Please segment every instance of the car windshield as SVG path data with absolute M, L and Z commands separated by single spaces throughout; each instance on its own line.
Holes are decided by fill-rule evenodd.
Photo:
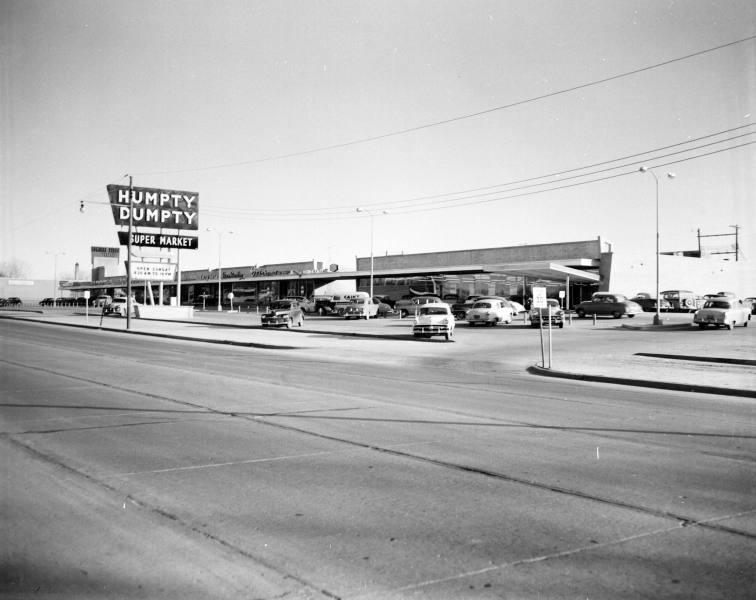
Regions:
M 427 306 L 420 309 L 420 314 L 425 315 L 447 315 L 447 309 L 444 307 L 431 306 Z
M 479 308 L 492 308 L 492 303 L 487 301 L 480 301 L 474 303 L 472 308 L 474 309 Z
M 705 303 L 704 308 L 710 308 L 727 309 L 731 308 L 731 303 L 725 300 L 710 300 Z

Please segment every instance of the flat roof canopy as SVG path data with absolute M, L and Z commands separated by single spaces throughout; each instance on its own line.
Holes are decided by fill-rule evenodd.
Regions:
M 403 268 L 373 269 L 373 277 L 402 277 L 423 276 L 500 274 L 524 277 L 530 279 L 563 282 L 568 279 L 572 282 L 598 283 L 601 277 L 596 271 L 582 269 L 597 269 L 599 260 L 582 258 L 553 261 L 536 261 L 494 264 L 462 265 L 450 265 L 434 267 L 422 266 Z M 286 281 L 306 279 L 326 283 L 330 281 L 370 277 L 370 270 L 355 271 L 283 273 L 245 277 L 227 277 L 224 272 L 223 282 L 256 281 Z M 125 285 L 125 276 L 120 276 L 105 281 L 91 282 L 70 282 L 68 288 L 72 290 L 121 286 Z M 215 283 L 217 275 L 211 275 L 199 280 L 187 278 L 182 284 L 205 283 Z
M 596 272 L 579 269 L 554 261 L 532 261 L 528 262 L 488 265 L 467 265 L 436 267 L 421 267 L 398 269 L 376 269 L 372 272 L 374 277 L 392 277 L 434 275 L 489 274 L 496 273 L 526 277 L 530 279 L 538 279 L 556 281 L 566 281 L 569 276 L 570 282 L 578 282 L 599 283 L 600 275 Z M 593 268 L 597 267 L 596 261 L 588 259 L 567 260 L 571 265 Z M 370 277 L 370 270 L 359 270 L 361 271 L 339 273 L 339 278 Z

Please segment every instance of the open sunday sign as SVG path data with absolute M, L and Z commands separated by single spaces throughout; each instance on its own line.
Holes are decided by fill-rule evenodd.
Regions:
M 126 186 L 111 184 L 107 188 L 114 219 L 116 225 L 128 226 L 130 219 L 133 226 L 185 230 L 198 230 L 198 205 L 199 195 L 195 192 Z

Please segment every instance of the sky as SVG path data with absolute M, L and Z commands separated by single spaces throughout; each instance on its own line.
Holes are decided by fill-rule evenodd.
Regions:
M 196 192 L 199 196 L 199 249 L 181 251 L 181 270 L 316 260 L 348 271 L 373 248 L 375 255 L 441 251 L 595 239 L 610 239 L 616 252 L 654 251 L 656 180 L 638 167 L 651 167 L 658 178 L 661 251 L 696 249 L 698 229 L 705 235 L 738 232 L 743 259 L 756 261 L 756 135 L 756 4 L 751 0 L 414 1 L 188 0 L 1 0 L 0 5 L 0 187 L 2 230 L 0 264 L 19 264 L 28 278 L 73 277 L 75 263 L 88 275 L 91 246 L 119 246 L 105 185 L 128 185 Z M 158 258 L 159 251 L 144 249 L 142 258 Z

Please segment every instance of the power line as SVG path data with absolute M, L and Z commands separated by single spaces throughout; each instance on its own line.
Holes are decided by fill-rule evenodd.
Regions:
M 534 190 L 513 194 L 506 192 L 500 197 L 480 199 L 461 198 L 454 200 L 458 203 L 453 205 L 422 207 L 411 207 L 394 211 L 390 214 L 401 215 L 457 208 L 480 204 L 496 202 L 582 186 L 636 174 L 638 170 L 632 170 L 574 183 L 559 185 L 545 189 Z M 277 217 L 265 216 L 233 217 L 239 219 L 262 221 L 306 221 L 355 219 L 360 217 L 345 212 L 341 215 L 307 216 L 287 216 Z M 724 152 L 756 144 L 756 140 L 742 144 L 668 162 L 655 164 L 654 167 L 663 167 L 703 158 Z M 209 210 L 209 213 L 218 216 L 225 216 Z M 467 202 L 458 202 L 461 200 L 471 200 Z
M 531 183 L 511 189 L 500 189 L 463 196 L 459 194 L 490 189 L 482 188 L 438 196 L 426 196 L 411 200 L 397 201 L 392 204 L 404 203 L 409 206 L 396 206 L 391 210 L 396 214 L 404 214 L 426 210 L 436 210 L 505 199 L 511 197 L 519 197 L 520 194 L 512 195 L 510 193 L 555 184 L 554 180 Z M 266 211 L 239 209 L 207 209 L 209 214 L 245 219 L 286 221 L 287 220 L 322 220 L 332 218 L 356 218 L 353 214 L 354 206 L 308 210 L 310 214 L 292 213 L 293 209 L 278 211 Z M 752 135 L 756 132 L 748 132 L 740 135 L 657 156 L 646 157 L 641 160 L 562 178 L 559 186 L 543 190 L 536 190 L 529 193 L 541 193 L 605 180 L 635 172 L 635 170 L 606 177 L 565 185 L 565 181 L 582 179 L 634 165 L 655 161 L 692 152 Z M 658 167 L 683 162 L 752 144 L 756 142 L 748 143 L 721 149 L 712 152 L 654 165 Z M 545 175 L 498 186 L 510 185 L 524 181 L 534 181 L 551 176 Z M 587 169 L 593 166 L 571 169 L 564 172 L 574 172 Z M 507 196 L 490 199 L 484 197 L 498 194 L 507 194 Z M 633 159 L 658 150 L 653 150 L 642 154 L 631 155 Z M 601 165 L 625 159 L 616 159 L 595 164 Z M 457 196 L 452 198 L 438 199 L 450 195 Z M 380 206 L 392 206 L 391 201 Z M 678 143 L 665 148 L 678 146 Z M 712 136 L 704 136 L 700 140 Z M 472 202 L 462 202 L 468 200 Z
M 600 162 L 541 175 L 488 186 L 433 195 L 422 196 L 409 199 L 362 204 L 367 207 L 377 206 L 382 208 L 395 207 L 401 204 L 409 204 L 427 200 L 432 200 L 476 192 L 487 192 L 481 195 L 501 193 L 505 191 L 497 188 L 507 187 L 565 175 L 633 158 L 645 157 L 641 162 L 645 162 L 699 149 L 716 144 L 730 141 L 753 134 L 751 132 L 669 154 L 656 157 L 646 157 L 647 154 L 690 144 L 754 126 L 754 122 L 744 125 L 661 147 Z M 336 214 L 354 210 L 354 205 L 342 205 L 326 208 L 257 209 L 242 209 L 217 206 L 213 209 L 244 214 L 303 215 L 311 214 L 320 215 L 330 212 Z M 619 165 L 610 169 L 577 175 L 567 178 L 572 179 L 591 175 L 613 169 L 620 168 L 628 165 Z M 544 185 L 550 182 L 532 183 L 529 187 Z
M 538 101 L 599 85 L 673 64 L 756 39 L 756 34 L 747 37 L 686 55 L 582 84 L 517 101 L 484 110 L 382 134 L 290 153 L 270 156 L 261 158 L 202 167 L 134 173 L 138 176 L 151 175 L 161 175 L 212 170 L 242 166 L 292 158 L 313 154 L 381 140 L 482 116 Z

